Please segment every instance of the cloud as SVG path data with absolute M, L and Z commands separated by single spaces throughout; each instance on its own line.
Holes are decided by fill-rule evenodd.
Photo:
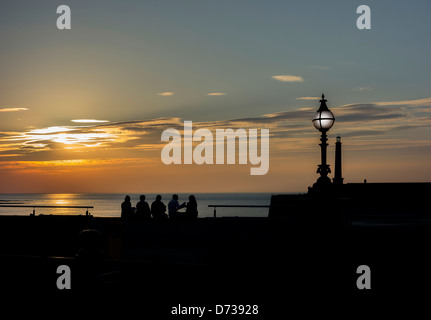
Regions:
M 109 142 L 113 142 L 117 138 L 116 134 L 99 128 L 91 128 L 75 127 L 71 126 L 67 127 L 55 126 L 44 128 L 34 129 L 24 132 L 15 133 L 14 135 L 8 135 L 4 138 L 0 138 L 0 145 L 8 146 L 8 150 L 23 150 L 27 152 L 55 150 L 68 146 L 69 149 L 73 147 L 88 147 L 105 145 Z
M 422 99 L 395 101 L 388 101 L 357 104 L 351 104 L 332 108 L 335 114 L 336 120 L 342 122 L 354 122 L 365 121 L 386 120 L 404 118 L 410 121 L 414 119 L 419 122 L 420 118 L 420 114 L 426 112 L 428 108 L 422 108 L 431 106 L 431 98 L 422 98 Z M 402 108 L 406 106 L 411 108 Z
M 382 131 L 376 130 L 359 130 L 357 131 L 353 131 L 347 132 L 343 134 L 343 138 L 352 137 L 371 136 L 381 135 L 385 133 L 385 131 L 381 130 Z
M 96 167 L 100 167 L 102 168 L 108 165 L 115 166 L 124 166 L 125 164 L 132 165 L 142 164 L 144 162 L 148 162 L 152 161 L 151 159 L 133 158 L 112 158 L 108 159 L 66 159 L 62 160 L 58 159 L 53 160 L 19 161 L 2 161 L 2 168 L 13 169 L 34 169 L 39 171 L 43 171 L 47 169 L 57 168 L 80 167 L 89 167 L 93 169 Z
M 374 102 L 375 105 L 380 106 L 402 106 L 406 105 L 413 106 L 430 106 L 431 104 L 431 98 L 424 98 L 422 99 L 409 100 L 401 101 L 379 102 Z
M 74 129 L 70 127 L 52 126 L 53 127 L 49 127 L 40 129 L 35 129 L 28 132 L 30 134 L 48 134 L 64 132 L 70 131 L 74 130 Z
M 74 126 L 54 126 L 43 128 L 29 128 L 22 132 L 0 132 L 0 154 L 10 154 L 19 155 L 23 159 L 45 159 L 59 155 L 67 155 L 62 150 L 72 156 L 77 156 L 83 151 L 89 156 L 102 158 L 120 154 L 125 157 L 141 155 L 145 152 L 146 157 L 157 157 L 157 150 L 164 146 L 159 137 L 165 129 L 174 128 L 182 132 L 184 119 L 175 117 L 161 118 L 112 122 L 91 122 L 84 126 L 78 123 Z M 393 139 L 398 139 L 397 134 L 404 129 L 413 137 L 416 129 L 427 131 L 431 124 L 431 118 L 421 110 L 429 108 L 423 105 L 431 104 L 431 97 L 417 100 L 353 104 L 334 107 L 330 107 L 336 117 L 336 132 L 357 142 L 363 141 L 365 137 L 369 137 L 367 141 L 369 147 L 378 147 L 377 137 L 383 137 L 381 141 L 388 140 L 388 147 Z M 270 129 L 272 143 L 276 150 L 302 151 L 313 150 L 314 142 L 317 136 L 311 122 L 316 108 L 296 108 L 274 113 L 231 119 L 211 121 L 193 121 L 194 130 L 201 128 L 210 128 L 214 130 L 218 128 L 245 128 Z M 305 100 L 319 99 L 319 97 L 299 97 Z M 408 105 L 419 106 L 411 108 L 403 107 Z M 79 120 L 95 120 L 93 119 L 75 119 Z
M 380 120 L 385 120 L 403 118 L 405 117 L 405 114 L 401 113 L 393 114 L 384 114 L 380 115 L 366 114 L 362 114 L 356 113 L 358 114 L 345 115 L 337 116 L 336 119 L 337 120 L 341 122 L 366 122 Z
M 296 100 L 319 100 L 322 98 L 318 97 L 297 97 Z
M 374 87 L 370 86 L 363 86 L 361 87 L 356 87 L 352 89 L 352 91 L 363 92 L 368 92 L 374 90 Z
M 336 121 L 343 122 L 362 122 L 367 123 L 370 121 L 383 120 L 396 119 L 406 117 L 406 113 L 402 110 L 378 106 L 373 103 L 366 103 L 364 104 L 353 104 L 332 108 L 333 112 L 335 113 Z
M 396 131 L 402 131 L 412 129 L 420 128 L 424 128 L 431 127 L 431 124 L 417 124 L 415 125 L 405 125 L 391 128 L 391 130 Z
M 267 114 L 259 117 L 248 118 L 244 118 L 234 119 L 227 122 L 232 123 L 237 122 L 242 123 L 246 122 L 251 124 L 264 123 L 274 123 L 286 121 L 291 120 L 291 121 L 302 120 L 306 121 L 312 118 L 314 112 L 308 109 L 306 110 L 302 110 L 284 111 L 271 114 Z
M 172 96 L 176 93 L 175 92 L 165 91 L 167 92 L 163 92 L 157 93 L 157 95 L 162 96 Z
M 304 82 L 304 80 L 301 76 L 287 75 L 275 75 L 277 76 L 272 76 L 273 79 L 283 82 Z
M 0 112 L 12 112 L 23 111 L 27 111 L 30 109 L 26 108 L 2 108 L 4 109 L 0 109 Z
M 209 96 L 222 96 L 226 95 L 226 93 L 214 92 L 210 93 L 206 94 Z
M 6 151 L 10 152 L 15 150 L 15 153 L 23 151 L 26 154 L 32 152 L 67 149 L 72 149 L 79 150 L 83 148 L 87 151 L 89 147 L 103 147 L 107 149 L 150 149 L 143 146 L 150 144 L 154 144 L 154 141 L 160 141 L 160 135 L 161 131 L 169 127 L 179 128 L 180 129 L 183 123 L 181 119 L 177 118 L 159 118 L 150 120 L 138 120 L 107 123 L 96 123 L 90 126 L 55 126 L 43 128 L 33 128 L 23 132 L 0 132 L 0 151 Z
M 80 123 L 104 123 L 109 122 L 108 120 L 104 120 L 88 119 L 75 119 L 70 121 L 73 121 L 71 122 Z

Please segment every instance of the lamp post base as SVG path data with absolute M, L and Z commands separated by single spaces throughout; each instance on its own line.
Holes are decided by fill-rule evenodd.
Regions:
M 325 176 L 320 176 L 317 180 L 309 190 L 308 193 L 309 195 L 316 196 L 332 194 L 334 190 L 334 186 L 329 177 Z
M 322 176 L 318 178 L 316 182 L 313 186 L 317 186 L 315 185 L 322 186 L 327 186 L 332 185 L 331 179 L 327 176 Z

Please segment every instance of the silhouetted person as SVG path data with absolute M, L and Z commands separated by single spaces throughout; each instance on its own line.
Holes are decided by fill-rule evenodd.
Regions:
M 133 214 L 133 210 L 131 205 L 130 196 L 128 195 L 127 194 L 124 201 L 121 205 L 121 217 L 122 219 L 126 219 L 131 218 Z
M 197 218 L 198 214 L 197 206 L 197 202 L 195 197 L 194 195 L 190 195 L 189 197 L 189 201 L 186 206 L 186 210 L 185 214 L 187 218 Z
M 168 208 L 169 218 L 179 218 L 181 214 L 181 213 L 178 212 L 178 210 L 184 208 L 186 205 L 185 201 L 184 203 L 180 205 L 178 201 L 178 196 L 177 194 L 173 194 L 172 199 L 168 204 Z
M 146 199 L 145 195 L 141 195 L 140 197 L 140 201 L 136 204 L 136 217 L 140 219 L 146 219 L 151 218 L 151 213 L 150 208 L 148 204 L 145 200 Z
M 153 218 L 158 219 L 163 219 L 167 218 L 166 212 L 166 208 L 165 204 L 161 201 L 162 197 L 161 195 L 157 195 L 156 198 L 156 200 L 152 203 L 151 208 L 151 213 Z

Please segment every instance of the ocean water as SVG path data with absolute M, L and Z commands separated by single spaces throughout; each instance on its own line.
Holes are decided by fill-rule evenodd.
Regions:
M 89 194 L 83 193 L 81 194 L 0 194 L 0 205 L 27 205 L 31 206 L 35 205 L 54 206 L 93 206 L 93 209 L 89 209 L 89 213 L 94 216 L 111 217 L 119 217 L 121 213 L 121 204 L 124 200 L 125 194 Z M 270 205 L 271 194 L 267 193 L 195 193 L 198 205 L 199 217 L 213 217 L 213 208 L 209 208 L 208 205 Z M 217 208 L 217 217 L 229 216 L 250 217 L 264 217 L 268 215 L 269 208 Z M 85 214 L 87 209 L 73 208 L 35 208 L 36 215 L 43 214 L 61 214 L 65 215 L 74 214 Z M 0 207 L 0 215 L 28 215 L 33 212 L 33 208 L 22 208 Z M 129 194 L 131 198 L 132 206 L 135 206 L 139 199 L 139 194 Z M 166 206 L 172 197 L 172 194 L 162 194 L 162 200 Z M 146 194 L 146 200 L 150 205 L 155 200 L 156 194 Z M 189 194 L 179 194 L 179 203 L 187 202 Z

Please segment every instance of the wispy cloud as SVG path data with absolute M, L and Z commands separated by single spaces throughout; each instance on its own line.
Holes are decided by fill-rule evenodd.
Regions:
M 319 100 L 322 98 L 318 97 L 297 97 L 296 100 Z
M 351 104 L 337 107 L 333 108 L 333 112 L 337 115 L 336 118 L 340 123 L 347 122 L 362 122 L 367 125 L 370 125 L 370 121 L 380 120 L 380 121 L 405 117 L 405 113 L 403 110 L 390 108 L 380 107 L 373 103 L 368 103 L 366 104 Z
M 359 86 L 361 87 L 356 87 L 352 89 L 352 91 L 363 92 L 368 92 L 374 90 L 374 87 L 372 86 Z
M 57 168 L 57 170 L 63 168 L 84 167 L 88 167 L 93 170 L 100 166 L 102 170 L 105 166 L 109 166 L 118 167 L 126 165 L 124 164 L 131 166 L 153 161 L 153 159 L 131 158 L 111 158 L 109 159 L 83 159 L 61 160 L 16 161 L 2 161 L 2 167 L 8 169 L 17 170 L 28 169 L 32 169 L 43 172 L 47 169 Z
M 104 143 L 116 141 L 114 140 L 118 137 L 114 133 L 98 128 L 95 129 L 69 126 L 69 127 L 55 126 L 51 127 L 36 129 L 32 129 L 28 131 L 19 133 L 12 135 L 8 135 L 0 140 L 0 143 L 4 143 L 8 144 L 9 150 L 21 150 L 25 153 L 29 152 L 40 151 L 55 150 L 61 148 L 60 146 L 65 146 L 69 149 L 72 147 L 87 147 L 100 146 Z
M 399 101 L 379 102 L 374 102 L 375 105 L 382 106 L 427 106 L 431 106 L 431 98 L 425 98 L 421 99 L 409 100 Z
M 216 92 L 213 92 L 211 93 L 206 94 L 209 96 L 222 96 L 226 95 L 226 93 Z
M 88 119 L 75 119 L 70 121 L 73 121 L 71 122 L 80 123 L 105 123 L 109 122 L 108 120 L 104 120 Z
M 381 130 L 359 130 L 357 131 L 353 131 L 347 132 L 343 134 L 343 138 L 353 137 L 372 136 L 381 135 L 385 133 L 385 131 Z
M 183 128 L 183 118 L 165 118 L 125 121 L 102 123 L 90 123 L 84 126 L 78 124 L 74 126 L 54 126 L 43 128 L 33 128 L 20 132 L 0 132 L 0 154 L 3 158 L 10 153 L 19 159 L 36 160 L 62 155 L 66 155 L 65 151 L 70 150 L 71 154 L 77 156 L 84 151 L 88 157 L 101 158 L 121 155 L 125 157 L 134 157 L 145 152 L 148 157 L 158 157 L 157 150 L 164 146 L 160 139 L 161 132 L 168 128 L 175 128 L 181 132 Z M 428 130 L 431 126 L 431 119 L 426 112 L 431 104 L 431 97 L 423 99 L 355 104 L 331 107 L 336 119 L 336 132 L 349 139 L 352 146 L 357 149 L 362 148 L 381 148 L 386 138 L 388 142 L 387 147 L 393 148 L 396 144 L 389 141 L 398 141 L 402 145 L 410 144 L 399 139 L 399 131 L 408 129 L 409 136 L 413 137 L 418 130 Z M 316 132 L 312 126 L 311 121 L 316 108 L 296 108 L 294 109 L 251 117 L 212 121 L 193 121 L 194 130 L 201 128 L 262 128 L 270 129 L 271 137 L 271 146 L 275 152 L 284 152 L 288 149 L 292 152 L 308 151 L 313 150 L 316 138 Z M 305 100 L 319 99 L 319 97 L 299 97 Z M 366 136 L 367 144 L 361 143 Z M 426 141 L 431 145 L 431 140 Z
M 102 147 L 113 150 L 122 148 L 127 150 L 136 149 L 150 149 L 143 146 L 150 144 L 154 144 L 155 141 L 160 141 L 160 132 L 169 127 L 180 128 L 182 123 L 179 118 L 160 118 L 149 120 L 138 120 L 108 123 L 96 123 L 92 125 L 84 126 L 54 126 L 43 128 L 32 128 L 23 132 L 0 132 L 0 152 L 5 152 L 19 154 L 23 156 L 40 151 L 51 151 L 67 149 L 69 150 L 73 149 L 77 151 L 82 150 L 88 151 L 90 147 Z
M 48 134 L 64 132 L 72 131 L 75 129 L 72 127 L 67 127 L 55 126 L 51 126 L 53 127 L 49 127 L 40 129 L 34 129 L 29 131 L 28 133 L 31 134 Z
M 0 112 L 12 112 L 23 111 L 27 111 L 30 109 L 26 108 L 2 108 L 4 109 L 0 109 Z
M 171 91 L 165 91 L 167 92 L 163 92 L 157 93 L 157 95 L 162 96 L 172 96 L 176 93 Z
M 283 82 L 304 82 L 304 80 L 301 76 L 289 75 L 276 75 L 271 77 L 274 79 Z

